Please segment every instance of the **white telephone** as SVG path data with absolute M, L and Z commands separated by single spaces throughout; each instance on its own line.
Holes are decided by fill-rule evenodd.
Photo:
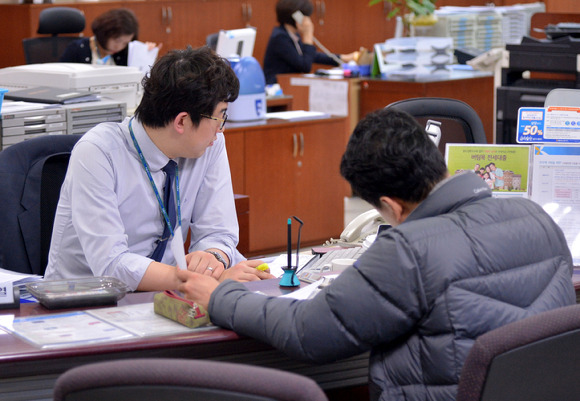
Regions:
M 378 229 L 379 225 L 386 224 L 385 220 L 380 215 L 374 208 L 361 214 L 351 221 L 340 235 L 340 242 L 356 244 L 360 245 L 368 235 L 376 234 Z

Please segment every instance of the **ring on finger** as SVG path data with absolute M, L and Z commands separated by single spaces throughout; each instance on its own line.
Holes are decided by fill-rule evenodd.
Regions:
M 208 269 L 207 270 L 211 271 L 212 273 L 214 269 L 214 268 L 210 266 L 206 268 Z

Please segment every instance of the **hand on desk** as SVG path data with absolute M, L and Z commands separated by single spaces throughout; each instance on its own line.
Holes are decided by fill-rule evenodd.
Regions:
M 211 276 L 217 279 L 222 275 L 225 270 L 224 265 L 216 259 L 216 258 L 213 254 L 203 251 L 195 251 L 186 255 L 186 260 L 189 271 L 195 272 L 206 275 Z
M 187 299 L 192 300 L 207 309 L 211 295 L 220 282 L 226 279 L 230 279 L 242 282 L 247 281 L 255 281 L 264 279 L 276 278 L 268 272 L 255 269 L 264 262 L 258 260 L 250 260 L 241 262 L 227 270 L 225 270 L 219 279 L 219 281 L 214 278 L 207 275 L 191 272 L 193 271 L 177 270 L 177 276 L 181 283 L 177 289 L 183 293 Z

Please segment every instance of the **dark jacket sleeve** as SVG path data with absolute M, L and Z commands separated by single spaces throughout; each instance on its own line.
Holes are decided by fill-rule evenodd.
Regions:
M 326 362 L 362 353 L 379 344 L 387 344 L 407 334 L 419 318 L 422 303 L 417 272 L 412 268 L 399 270 L 397 276 L 389 275 L 380 255 L 365 255 L 356 263 L 366 268 L 355 267 L 347 269 L 334 282 L 310 300 L 269 297 L 247 291 L 243 284 L 227 281 L 221 284 L 212 295 L 209 307 L 209 313 L 213 323 L 270 344 L 295 358 L 316 362 Z

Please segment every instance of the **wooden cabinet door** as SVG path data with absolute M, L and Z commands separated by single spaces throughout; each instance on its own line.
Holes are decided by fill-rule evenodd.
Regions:
M 344 152 L 344 140 L 343 125 L 339 122 L 327 122 L 317 123 L 298 127 L 299 145 L 299 157 L 296 163 L 296 186 L 295 195 L 297 204 L 295 214 L 305 222 L 302 231 L 302 242 L 322 244 L 331 237 L 337 238 L 342 230 L 344 223 L 344 191 L 345 181 L 340 174 L 340 161 Z
M 263 130 L 250 130 L 245 132 L 245 189 L 251 200 L 250 211 L 250 251 L 282 249 L 287 240 L 285 227 L 288 217 L 299 214 L 296 208 L 296 171 L 298 160 L 298 137 L 295 125 Z
M 251 200 L 250 225 L 250 251 L 254 253 L 283 250 L 287 242 L 286 225 L 287 219 L 294 215 L 300 218 L 304 223 L 301 239 L 302 244 L 322 243 L 332 236 L 337 237 L 343 228 L 344 221 L 344 181 L 339 174 L 339 165 L 344 149 L 342 120 L 335 121 L 323 120 L 306 122 L 288 126 L 245 132 L 245 194 L 249 195 Z M 297 234 L 294 230 L 293 247 L 296 247 Z

